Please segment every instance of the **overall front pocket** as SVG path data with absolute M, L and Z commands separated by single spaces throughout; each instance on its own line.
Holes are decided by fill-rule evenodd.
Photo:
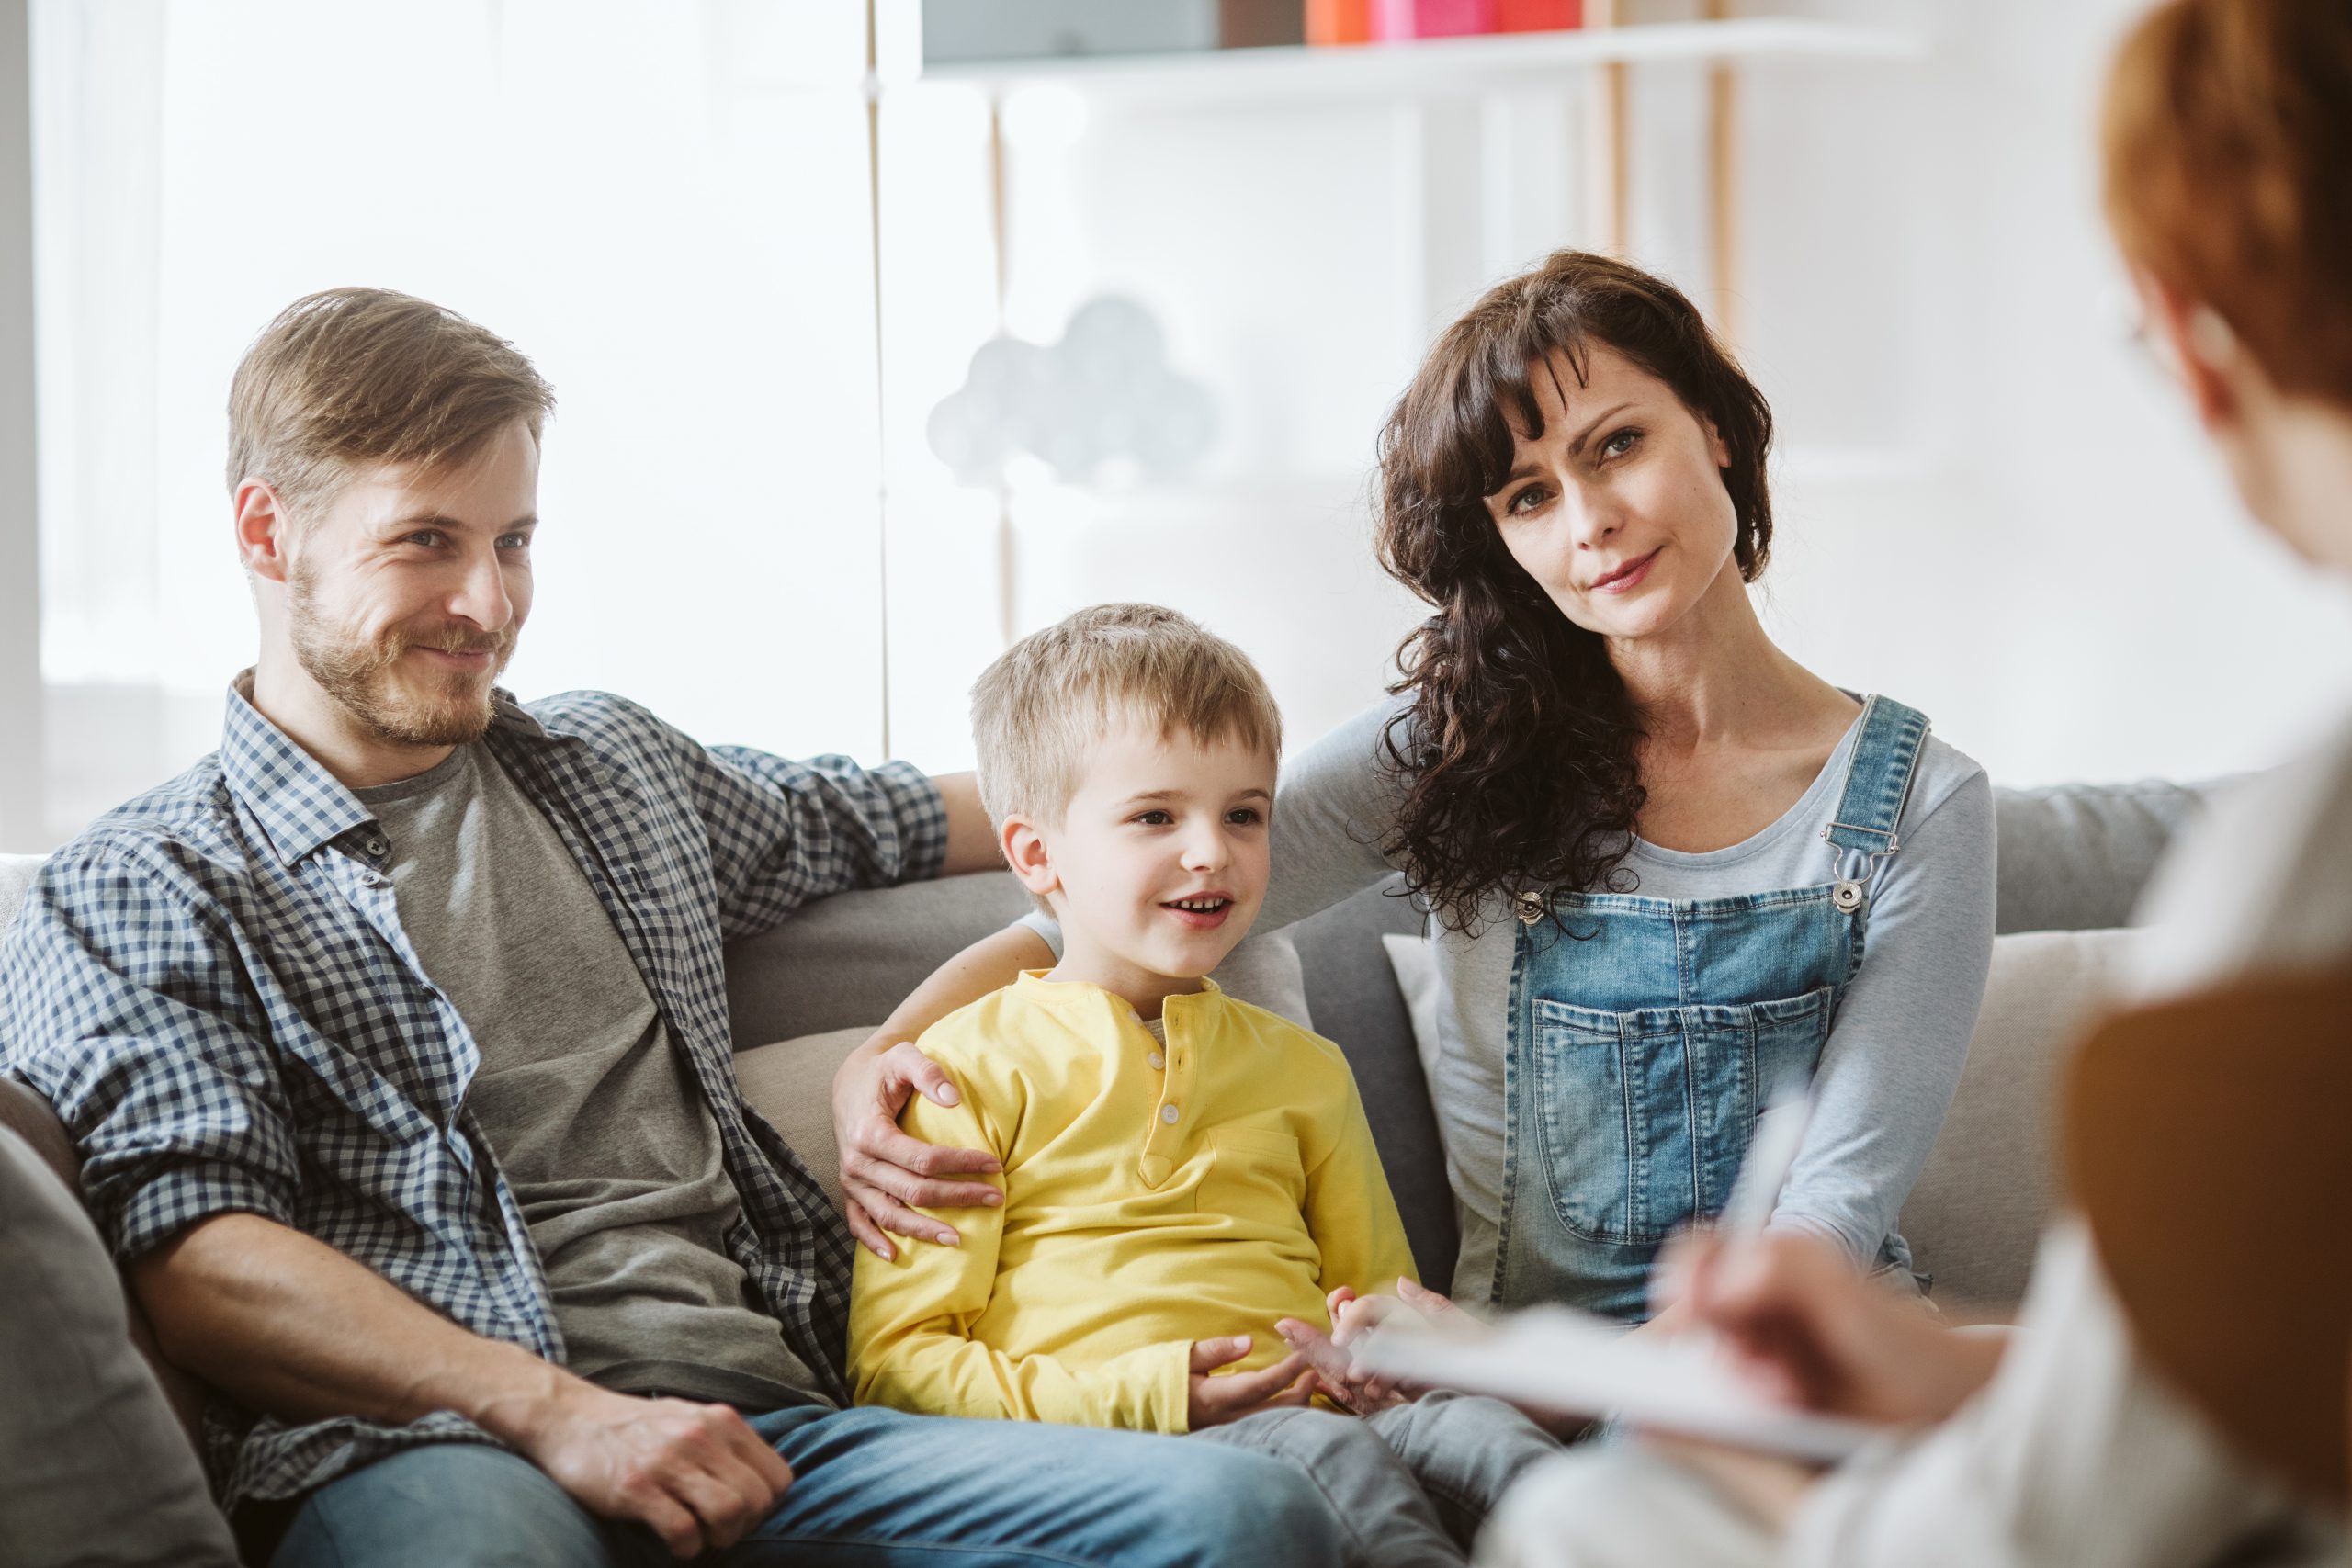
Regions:
M 1559 1223 L 1577 1237 L 1608 1244 L 1656 1246 L 1689 1222 L 1722 1209 L 1766 1097 L 1790 1077 L 1809 1080 L 1832 1019 L 1834 992 L 1825 987 L 1794 998 L 1736 1006 L 1706 1006 L 1608 1012 L 1538 998 L 1531 1062 L 1538 1161 Z

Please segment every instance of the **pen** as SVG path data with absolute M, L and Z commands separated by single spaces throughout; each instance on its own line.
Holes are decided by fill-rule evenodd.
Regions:
M 1749 1148 L 1720 1218 L 1720 1228 L 1726 1241 L 1748 1240 L 1763 1232 L 1799 1152 L 1810 1113 L 1810 1097 L 1801 1089 L 1784 1089 L 1773 1095 L 1752 1130 Z

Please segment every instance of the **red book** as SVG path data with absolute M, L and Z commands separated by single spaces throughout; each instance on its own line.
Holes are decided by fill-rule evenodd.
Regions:
M 1358 44 L 1372 40 L 1372 0 L 1306 0 L 1305 29 L 1307 43 L 1315 45 Z
M 1495 0 L 1495 32 L 1514 32 L 1573 29 L 1582 26 L 1582 0 Z
M 1496 0 L 1376 0 L 1373 15 L 1373 37 L 1384 40 L 1477 34 L 1494 31 Z

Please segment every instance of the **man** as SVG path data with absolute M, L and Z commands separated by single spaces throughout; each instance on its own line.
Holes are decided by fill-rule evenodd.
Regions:
M 260 611 L 261 655 L 231 692 L 220 751 L 102 819 L 51 860 L 0 957 L 0 1064 L 46 1094 L 82 1145 L 85 1194 L 171 1357 L 220 1392 L 207 1426 L 214 1479 L 256 1559 L 282 1563 L 631 1562 L 669 1554 L 751 1562 L 824 1542 L 827 1561 L 1197 1562 L 1223 1555 L 1331 1561 L 1334 1527 L 1313 1495 L 1279 1466 L 1201 1444 L 838 1409 L 850 1244 L 819 1187 L 741 1096 L 732 1071 L 720 948 L 827 893 L 996 863 L 970 779 L 704 747 L 616 696 L 575 693 L 521 708 L 494 686 L 530 609 L 540 434 L 553 394 L 511 344 L 421 299 L 343 288 L 291 305 L 249 350 L 232 388 L 229 472 L 237 545 Z

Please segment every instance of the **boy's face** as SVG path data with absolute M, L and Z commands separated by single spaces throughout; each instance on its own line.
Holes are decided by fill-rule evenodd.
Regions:
M 1141 1006 L 1181 989 L 1215 968 L 1248 931 L 1262 902 L 1269 874 L 1269 835 L 1276 759 L 1235 738 L 1206 743 L 1182 730 L 1164 738 L 1131 720 L 1112 727 L 1088 750 L 1079 784 L 1058 825 L 1006 825 L 1006 847 L 1030 889 L 1046 897 L 1065 930 L 1066 957 L 1059 973 L 1101 984 Z

